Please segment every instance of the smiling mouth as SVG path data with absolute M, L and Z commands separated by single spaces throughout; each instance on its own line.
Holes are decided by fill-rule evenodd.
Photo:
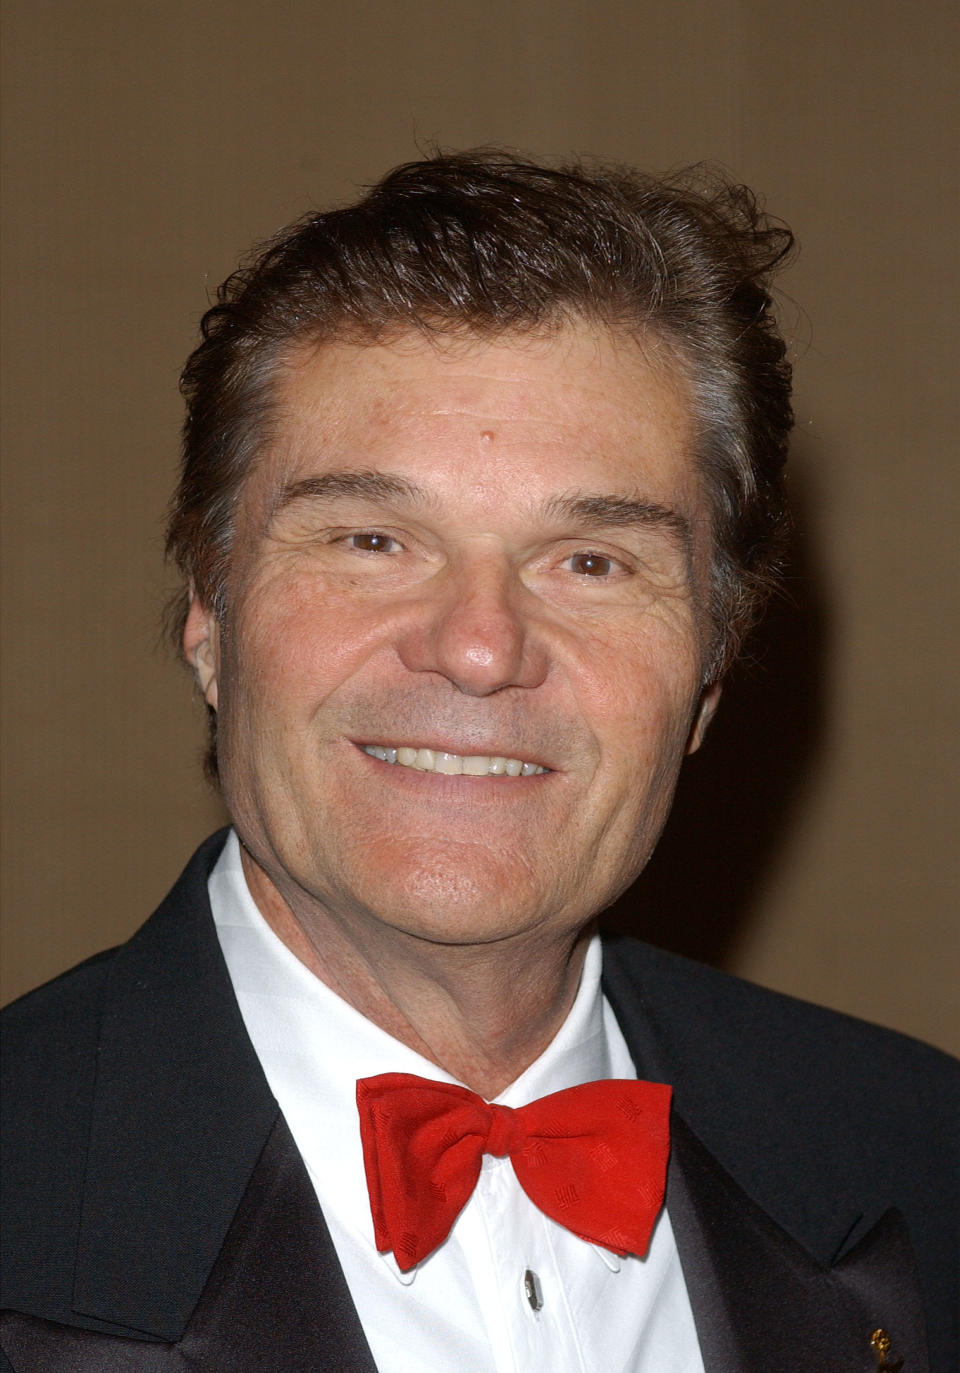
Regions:
M 463 755 L 424 748 L 398 746 L 362 745 L 362 751 L 384 762 L 419 771 L 455 776 L 460 775 L 479 777 L 519 777 L 545 774 L 551 770 L 534 763 L 502 756 Z

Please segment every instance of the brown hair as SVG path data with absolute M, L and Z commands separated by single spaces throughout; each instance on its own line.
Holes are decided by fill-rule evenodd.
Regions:
M 712 504 L 714 547 L 710 608 L 713 641 L 707 677 L 717 679 L 728 666 L 778 570 L 785 520 L 783 470 L 791 421 L 789 364 L 772 314 L 769 277 L 790 251 L 792 235 L 765 217 L 748 189 L 697 168 L 663 179 L 608 165 L 545 167 L 495 150 L 437 156 L 398 167 L 350 207 L 306 216 L 281 232 L 224 283 L 202 321 L 202 341 L 187 362 L 180 384 L 187 404 L 182 472 L 169 521 L 167 551 L 207 605 L 222 617 L 235 506 L 247 470 L 269 436 L 273 416 L 272 385 L 279 363 L 294 342 L 349 338 L 369 343 L 404 328 L 437 333 L 554 329 L 572 317 L 601 322 L 633 334 L 651 333 L 668 344 L 690 380 L 699 432 L 698 460 Z M 171 615 L 171 629 L 179 639 L 188 605 L 184 594 Z

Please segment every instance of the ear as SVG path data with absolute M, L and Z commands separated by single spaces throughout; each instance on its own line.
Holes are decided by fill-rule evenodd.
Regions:
M 722 690 L 722 686 L 718 681 L 710 684 L 703 689 L 691 727 L 686 749 L 688 755 L 698 750 L 701 745 L 718 706 Z
M 218 681 L 220 665 L 218 621 L 212 611 L 205 606 L 191 587 L 191 598 L 183 636 L 183 647 L 185 659 L 193 669 L 200 689 L 207 704 L 216 710 L 218 702 Z

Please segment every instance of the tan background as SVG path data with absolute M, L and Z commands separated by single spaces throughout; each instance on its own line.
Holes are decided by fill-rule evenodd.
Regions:
M 757 648 L 758 665 L 734 683 L 711 746 L 691 764 L 661 855 L 616 918 L 754 979 L 960 1048 L 956 987 L 955 728 L 955 377 L 957 180 L 951 81 L 958 59 L 952 0 L 811 0 L 799 7 L 749 0 L 245 0 L 12 0 L 7 6 L 5 585 L 5 997 L 23 990 L 128 933 L 162 895 L 196 842 L 221 818 L 196 766 L 203 724 L 186 680 L 158 644 L 163 510 L 174 472 L 180 411 L 175 381 L 208 294 L 246 247 L 313 203 L 341 199 L 420 147 L 497 141 L 547 155 L 592 150 L 655 169 L 702 158 L 719 160 L 757 188 L 798 233 L 804 252 L 788 279 L 786 320 L 797 356 L 799 429 L 794 463 L 800 525 L 791 591 Z

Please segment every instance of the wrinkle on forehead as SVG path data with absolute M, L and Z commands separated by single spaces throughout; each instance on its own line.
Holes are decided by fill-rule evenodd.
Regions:
M 616 501 L 656 504 L 644 474 L 649 470 L 661 504 L 671 515 L 672 533 L 688 548 L 692 529 L 698 527 L 698 477 L 693 460 L 694 425 L 685 370 L 658 338 L 644 339 L 584 325 L 546 334 L 430 339 L 411 334 L 380 343 L 331 342 L 297 346 L 286 357 L 276 395 L 281 414 L 272 451 L 267 455 L 249 498 L 267 519 L 290 498 L 292 488 L 305 495 L 314 477 L 342 469 L 360 496 L 356 473 L 365 471 L 366 495 L 372 497 L 374 474 L 381 483 L 378 499 L 414 499 L 410 485 L 402 492 L 396 483 L 416 478 L 421 452 L 445 450 L 445 480 L 487 502 L 505 499 L 523 463 L 532 476 L 555 469 L 555 456 L 575 456 L 595 497 L 607 503 L 608 523 L 630 523 L 638 512 L 614 512 Z M 692 456 L 686 469 L 675 466 L 667 488 L 657 476 L 661 453 L 671 451 Z M 592 491 L 571 491 L 580 473 L 567 461 L 565 489 L 556 494 L 555 505 L 585 500 Z M 623 457 L 635 450 L 634 472 L 624 471 Z M 540 505 L 551 494 L 544 484 Z M 588 518 L 582 503 L 577 517 Z

